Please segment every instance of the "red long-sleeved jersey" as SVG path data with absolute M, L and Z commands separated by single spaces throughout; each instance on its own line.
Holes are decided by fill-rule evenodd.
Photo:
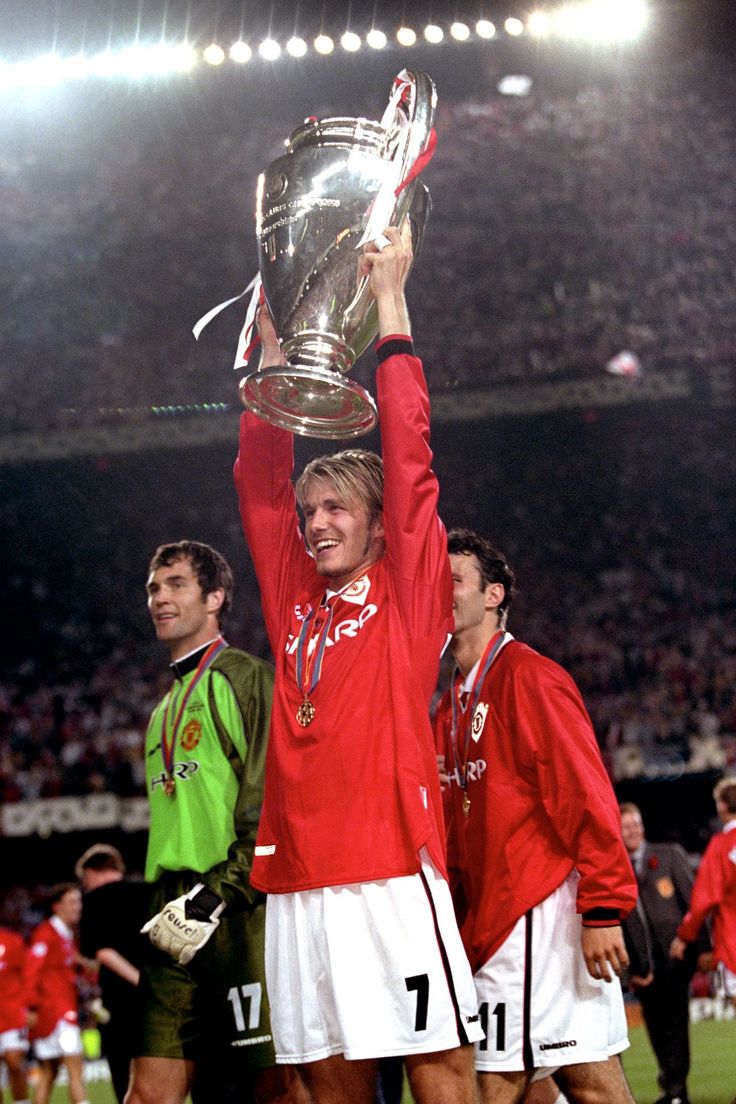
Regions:
M 26 988 L 28 1007 L 37 1013 L 37 1020 L 30 1032 L 31 1039 L 44 1038 L 51 1033 L 60 1019 L 64 1019 L 71 1023 L 77 1023 L 78 1002 L 76 983 L 76 965 L 77 948 L 72 932 L 55 917 L 40 924 L 32 934 L 26 958 Z
M 417 851 L 426 844 L 435 864 L 444 871 L 441 800 L 428 708 L 436 681 L 440 652 L 451 624 L 452 588 L 445 533 L 437 514 L 438 486 L 430 465 L 428 398 L 420 360 L 409 354 L 411 343 L 401 341 L 407 352 L 389 355 L 376 374 L 385 480 L 384 501 L 385 555 L 370 567 L 361 581 L 337 599 L 318 686 L 310 696 L 317 712 L 310 726 L 301 728 L 295 716 L 303 696 L 296 682 L 296 643 L 304 617 L 325 595 L 326 579 L 318 574 L 299 531 L 291 475 L 293 464 L 293 436 L 245 413 L 235 477 L 245 533 L 258 576 L 266 625 L 276 661 L 276 679 L 266 767 L 265 791 L 251 882 L 266 892 L 286 892 L 407 875 L 420 869 Z
M 726 823 L 722 831 L 712 837 L 708 844 L 697 872 L 692 892 L 689 909 L 678 928 L 678 936 L 687 942 L 695 940 L 703 924 L 709 915 L 713 913 L 712 939 L 715 962 L 722 962 L 731 972 L 736 973 L 736 817 Z
M 10 1030 L 26 1028 L 25 970 L 26 946 L 21 936 L 16 932 L 6 928 L 0 928 L 0 1033 Z
M 575 683 L 560 666 L 513 639 L 499 653 L 481 687 L 468 746 L 468 816 L 463 812 L 463 789 L 459 786 L 451 739 L 451 693 L 445 693 L 434 720 L 438 752 L 444 753 L 451 780 L 444 798 L 448 824 L 448 863 L 463 939 L 474 972 L 495 953 L 520 917 L 551 894 L 576 867 L 580 875 L 577 903 L 579 913 L 605 908 L 622 917 L 634 907 L 637 893 L 634 875 L 622 841 L 617 803 L 597 746 L 592 726 Z M 461 729 L 459 742 L 462 763 L 466 729 Z

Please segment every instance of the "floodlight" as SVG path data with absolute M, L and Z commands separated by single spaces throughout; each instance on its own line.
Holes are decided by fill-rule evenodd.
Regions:
M 162 76 L 191 69 L 196 63 L 196 55 L 192 47 L 187 43 L 171 45 L 162 42 L 154 45 L 137 44 L 112 54 L 112 73 L 138 80 L 149 76 Z
M 645 0 L 589 0 L 585 3 L 568 4 L 556 13 L 555 22 L 557 33 L 564 37 L 583 39 L 602 42 L 633 39 L 643 31 L 648 21 L 649 12 Z
M 286 45 L 286 49 L 290 56 L 297 58 L 305 56 L 308 50 L 307 42 L 302 38 L 298 36 L 292 36 L 288 41 Z
M 436 44 L 442 42 L 444 35 L 444 31 L 440 26 L 433 24 L 428 24 L 424 30 L 424 37 L 429 43 Z
M 212 43 L 203 50 L 203 59 L 209 64 L 213 66 L 219 66 L 225 61 L 225 52 L 218 44 Z
M 238 39 L 230 48 L 229 54 L 232 61 L 241 64 L 248 62 L 252 57 L 252 48 L 245 42 Z
M 544 11 L 538 10 L 531 13 L 527 21 L 527 28 L 530 33 L 536 37 L 546 37 L 553 31 L 553 20 L 550 14 Z
M 359 35 L 353 32 L 347 31 L 341 36 L 341 44 L 344 50 L 348 52 L 355 52 L 359 50 L 361 46 L 361 39 Z
M 281 55 L 281 47 L 276 40 L 270 38 L 262 41 L 259 47 L 259 55 L 265 60 L 270 61 L 274 61 Z
M 373 28 L 366 34 L 366 42 L 368 46 L 374 49 L 383 49 L 387 44 L 387 37 L 383 31 Z
M 480 38 L 487 39 L 494 38 L 496 31 L 495 25 L 489 20 L 481 19 L 476 24 L 476 32 Z
M 522 21 L 514 17 L 510 17 L 505 20 L 504 27 L 507 33 L 512 36 L 518 36 L 522 34 L 524 29 Z
M 63 76 L 73 80 L 76 79 L 83 79 L 89 76 L 91 71 L 91 65 L 90 60 L 81 53 L 65 59 L 64 60 L 61 67 Z
M 314 41 L 314 47 L 318 54 L 327 55 L 332 53 L 334 49 L 334 43 L 331 37 L 325 34 L 319 34 Z
M 455 21 L 451 26 L 450 33 L 453 38 L 458 41 L 467 41 L 470 35 L 470 30 L 466 23 Z
M 415 31 L 411 28 L 406 26 L 403 26 L 398 29 L 396 37 L 400 45 L 405 46 L 413 46 L 416 42 L 417 36 Z

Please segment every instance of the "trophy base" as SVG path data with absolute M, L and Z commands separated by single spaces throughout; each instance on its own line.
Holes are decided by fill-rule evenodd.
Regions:
M 360 384 L 336 372 L 324 369 L 284 365 L 253 372 L 241 381 L 239 391 L 242 404 L 269 423 L 299 435 L 327 439 L 341 439 L 359 436 L 368 432 L 378 423 L 377 410 L 373 398 Z

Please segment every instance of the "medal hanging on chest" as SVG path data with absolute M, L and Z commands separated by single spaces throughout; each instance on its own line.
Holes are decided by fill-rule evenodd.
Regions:
M 475 715 L 484 681 L 487 674 L 502 648 L 513 638 L 510 633 L 498 632 L 489 641 L 478 666 L 478 670 L 465 704 L 461 704 L 462 686 L 462 679 L 457 669 L 452 681 L 450 690 L 452 714 L 451 721 L 451 741 L 455 767 L 455 776 L 462 791 L 462 811 L 465 818 L 469 817 L 471 809 L 471 799 L 468 793 L 469 774 L 468 770 L 469 750 Z M 463 741 L 462 756 L 459 747 L 462 729 Z
M 227 646 L 226 641 L 219 637 L 207 647 L 198 664 L 191 681 L 178 706 L 173 724 L 169 733 L 169 713 L 174 693 L 169 694 L 162 716 L 161 735 L 161 749 L 165 775 L 162 792 L 169 798 L 175 797 L 176 789 L 174 760 L 178 733 L 186 707 L 196 686 L 220 651 Z
M 301 627 L 297 644 L 296 659 L 296 681 L 303 698 L 295 713 L 298 724 L 303 728 L 307 728 L 315 718 L 316 708 L 310 697 L 319 682 L 325 650 L 332 621 L 334 607 L 323 602 L 319 606 L 311 610 L 303 622 Z
M 306 695 L 296 712 L 296 719 L 301 727 L 309 727 L 316 714 L 316 710 L 310 699 Z

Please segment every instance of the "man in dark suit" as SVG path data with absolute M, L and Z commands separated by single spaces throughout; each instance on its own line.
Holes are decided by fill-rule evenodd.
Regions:
M 677 929 L 689 906 L 693 877 L 686 852 L 677 844 L 651 844 L 646 840 L 640 809 L 630 802 L 620 805 L 623 839 L 638 881 L 639 900 L 635 909 L 622 924 L 630 961 L 630 985 L 640 1002 L 649 1036 L 659 1067 L 659 1082 L 664 1094 L 656 1104 L 689 1104 L 686 1083 L 690 1063 L 689 1042 L 689 985 L 703 944 L 692 944 L 683 962 L 670 958 L 669 949 Z

